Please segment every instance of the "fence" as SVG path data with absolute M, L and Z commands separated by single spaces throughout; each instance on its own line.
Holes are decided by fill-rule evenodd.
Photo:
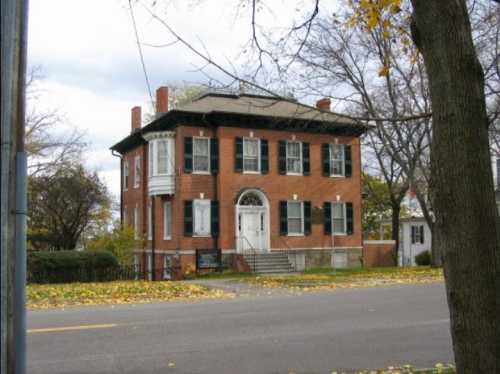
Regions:
M 132 265 L 126 266 L 117 266 L 101 268 L 81 268 L 67 269 L 45 270 L 33 272 L 28 269 L 27 276 L 27 283 L 37 283 L 41 284 L 48 283 L 61 283 L 84 282 L 102 282 L 120 280 L 127 280 L 142 279 L 144 276 L 143 272 L 136 266 Z

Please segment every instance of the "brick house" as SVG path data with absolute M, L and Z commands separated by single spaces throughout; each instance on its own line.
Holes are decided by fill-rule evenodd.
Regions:
M 168 87 L 157 89 L 157 118 L 141 128 L 141 107 L 132 108 L 132 132 L 110 149 L 121 157 L 121 218 L 123 223 L 134 226 L 137 238 L 144 238 L 144 247 L 136 250 L 135 263 L 146 272 L 155 267 L 155 278 L 168 277 L 173 260 L 182 274 L 194 271 L 196 249 L 221 249 L 224 264 L 233 267 L 245 262 L 244 254 L 292 255 L 295 269 L 326 265 L 336 260 L 343 266 L 359 266 L 362 252 L 360 136 L 366 128 L 329 112 L 330 100 L 319 100 L 316 108 L 296 102 L 249 94 L 206 93 L 181 108 L 168 110 Z M 337 255 L 331 255 L 334 247 Z

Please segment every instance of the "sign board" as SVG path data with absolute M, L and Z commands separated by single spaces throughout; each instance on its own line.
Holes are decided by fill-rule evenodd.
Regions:
M 196 260 L 197 270 L 204 269 L 217 269 L 221 267 L 221 249 L 196 249 Z

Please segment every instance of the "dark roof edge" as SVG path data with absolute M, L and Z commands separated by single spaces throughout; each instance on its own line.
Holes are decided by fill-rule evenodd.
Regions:
M 186 125 L 195 125 L 188 123 L 192 120 L 201 121 L 195 126 L 207 127 L 207 120 L 215 127 L 220 126 L 221 116 L 231 120 L 239 118 L 242 122 L 246 120 L 263 122 L 260 125 L 256 124 L 256 128 L 262 128 L 274 130 L 322 133 L 349 133 L 349 135 L 359 137 L 371 127 L 367 125 L 346 123 L 311 119 L 305 119 L 274 116 L 267 116 L 256 114 L 227 112 L 223 111 L 211 111 L 206 113 L 173 109 L 152 121 L 152 122 L 126 137 L 109 148 L 121 153 L 135 145 L 145 143 L 141 135 L 148 132 L 171 130 L 175 129 L 179 124 Z M 246 127 L 235 124 L 225 124 L 225 126 L 238 127 Z M 315 128 L 312 126 L 319 126 L 329 124 L 330 126 L 319 128 Z M 283 127 L 286 124 L 295 127 Z

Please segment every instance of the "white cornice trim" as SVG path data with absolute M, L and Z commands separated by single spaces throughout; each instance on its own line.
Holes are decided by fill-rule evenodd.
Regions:
M 149 132 L 142 135 L 143 138 L 147 141 L 154 140 L 152 139 L 171 138 L 175 138 L 175 132 L 169 131 L 162 131 L 160 132 Z

